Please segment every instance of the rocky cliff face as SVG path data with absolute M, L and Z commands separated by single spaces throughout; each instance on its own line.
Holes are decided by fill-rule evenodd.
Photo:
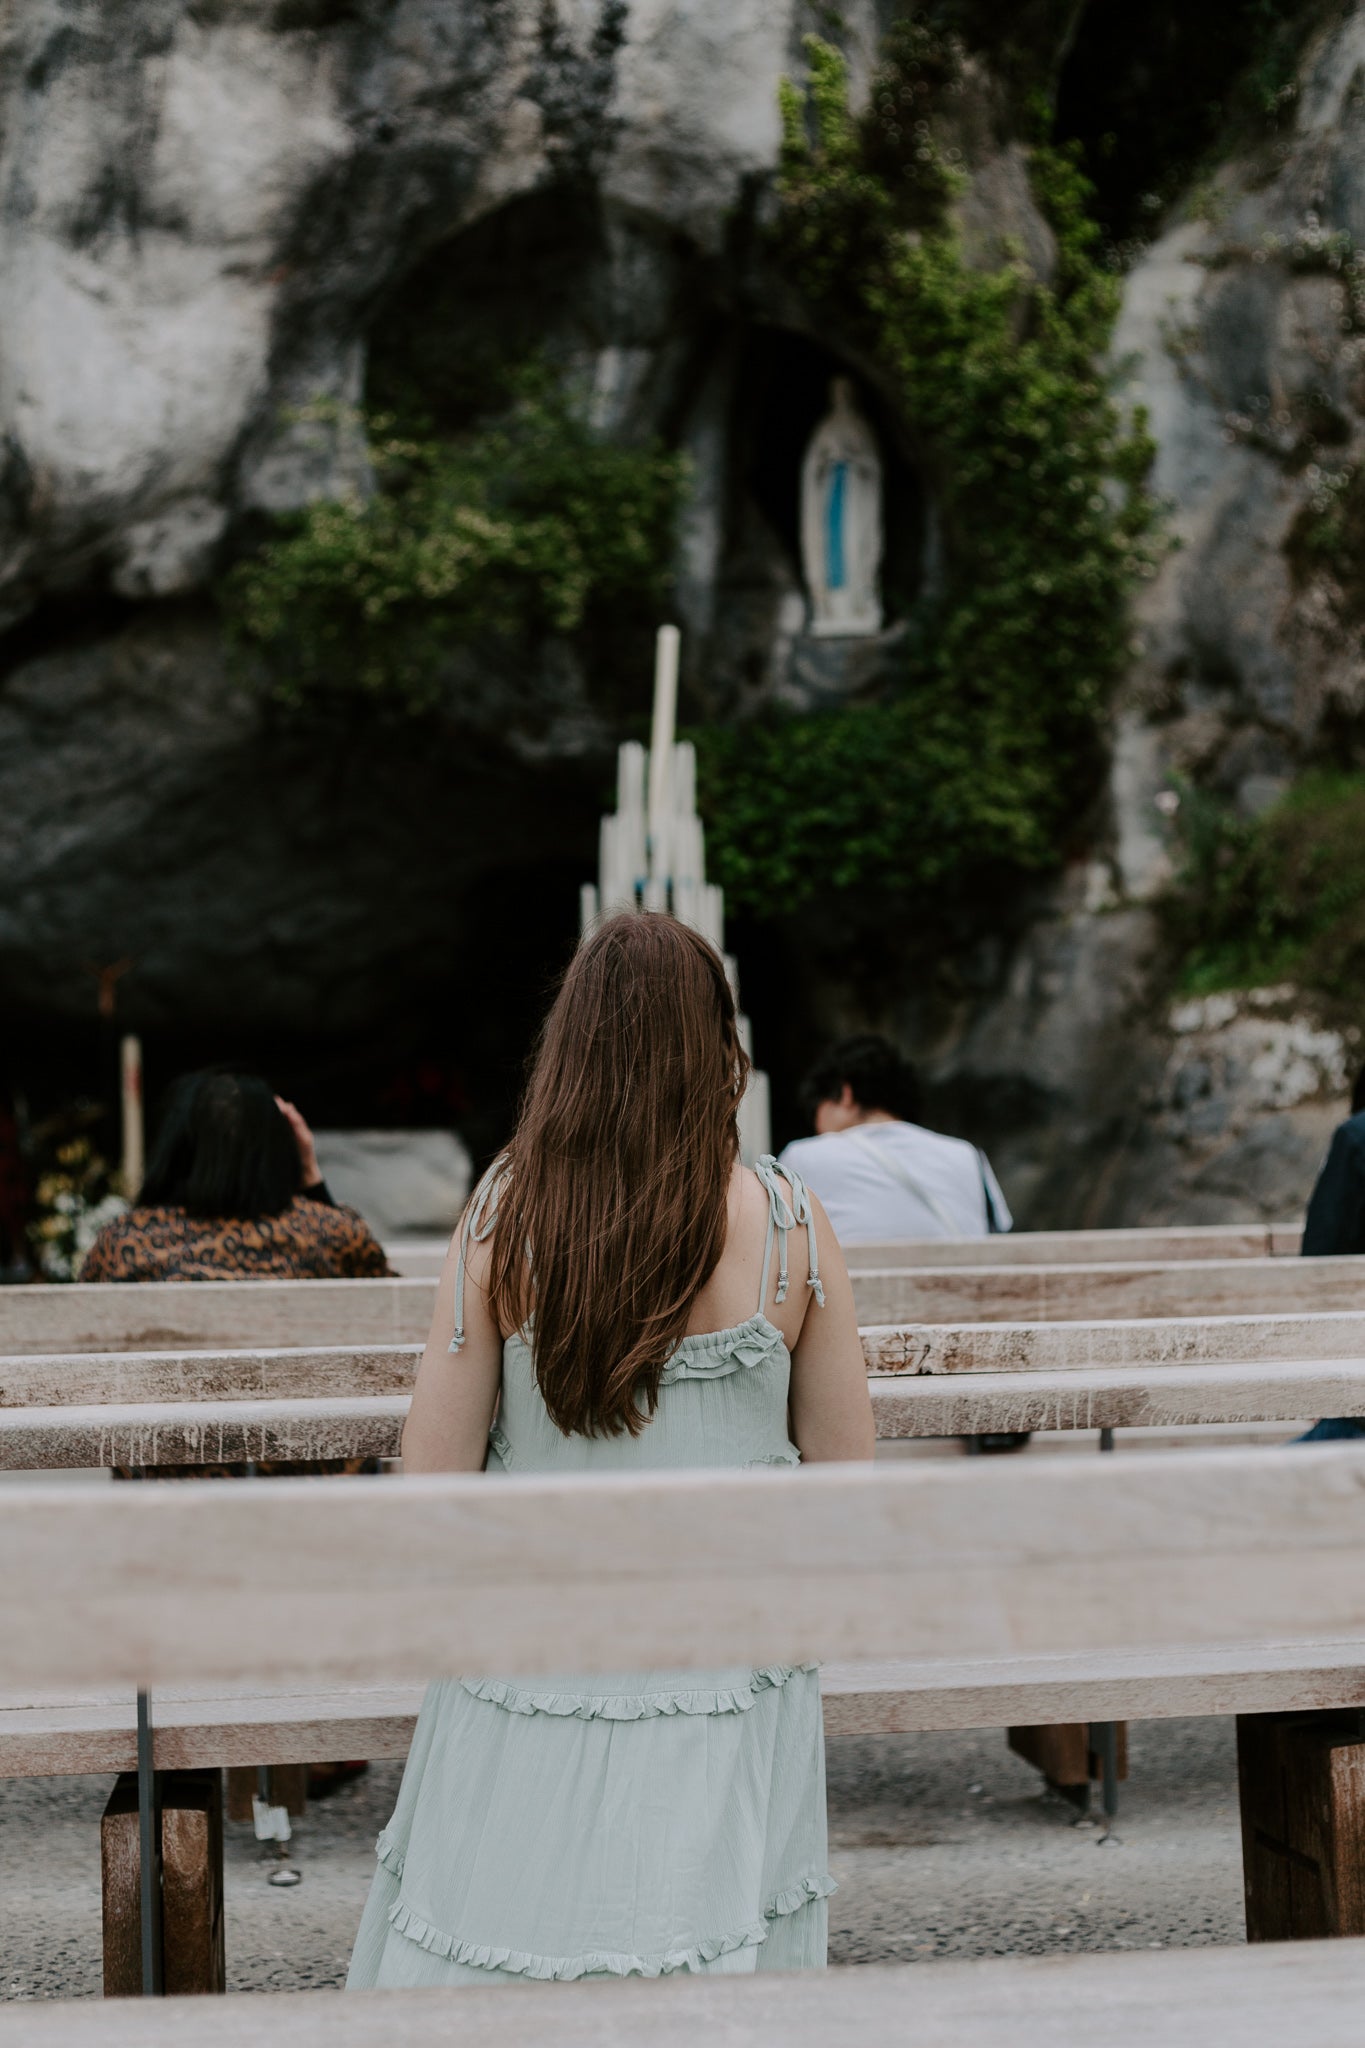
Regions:
M 622 269 L 581 324 L 598 327 L 598 391 L 608 414 L 628 415 L 665 334 L 670 277 L 682 261 L 717 257 L 749 183 L 772 170 L 777 146 L 777 81 L 800 63 L 801 9 L 795 4 L 602 0 L 556 8 L 525 0 L 451 6 L 440 0 L 137 0 L 92 6 L 23 0 L 0 23 L 0 254 L 7 283 L 0 419 L 5 449 L 3 589 L 10 619 L 73 582 L 142 599 L 199 588 L 220 543 L 245 513 L 283 510 L 364 479 L 364 451 L 342 426 L 329 439 L 290 415 L 320 397 L 355 402 L 363 389 L 366 337 L 378 307 L 423 253 L 522 197 L 570 179 L 588 182 L 611 219 Z M 864 73 L 877 37 L 876 9 L 865 0 L 847 10 L 850 46 Z M 537 279 L 524 276 L 520 295 L 534 305 Z
M 1306 45 L 1290 99 L 1295 118 L 1273 138 L 1207 175 L 1128 273 L 1113 358 L 1131 401 L 1146 407 L 1157 448 L 1154 476 L 1173 546 L 1139 605 L 1133 671 L 1116 719 L 1108 839 L 1059 886 L 988 988 L 955 1005 L 909 1006 L 904 1022 L 929 1052 L 947 1103 L 991 1137 L 1032 1221 L 1106 1223 L 1291 1216 L 1301 1211 L 1358 1061 L 1358 1038 L 1323 1029 L 1312 1001 L 1287 988 L 1184 1005 L 1162 994 L 1159 927 L 1149 907 L 1169 883 L 1178 853 L 1172 803 L 1193 783 L 1255 817 L 1306 763 L 1357 764 L 1365 703 L 1358 530 L 1350 523 L 1365 444 L 1365 9 L 1339 8 Z
M 742 692 L 811 663 L 810 689 L 844 681 L 800 643 L 801 592 L 790 549 L 744 492 L 734 413 L 794 463 L 837 361 L 755 296 L 752 215 L 777 159 L 779 78 L 800 69 L 804 8 L 765 0 L 606 0 L 551 6 L 536 0 L 121 0 L 118 6 L 22 0 L 0 22 L 0 266 L 7 284 L 0 351 L 0 617 L 10 628 L 0 706 L 0 986 L 33 1016 L 89 1007 L 88 961 L 132 957 L 125 1007 L 133 1020 L 252 1018 L 260 1033 L 361 1027 L 443 986 L 450 971 L 420 934 L 463 929 L 440 911 L 490 872 L 508 879 L 557 853 L 567 876 L 591 868 L 605 757 L 617 735 L 597 718 L 572 663 L 464 677 L 444 736 L 279 731 L 228 672 L 207 588 L 264 517 L 369 486 L 358 415 L 375 332 L 393 346 L 423 327 L 427 355 L 542 345 L 590 388 L 598 425 L 628 439 L 659 433 L 691 456 L 694 480 L 678 569 L 691 655 Z M 982 248 L 1018 236 L 1048 258 L 1017 150 L 987 148 L 965 212 Z M 855 84 L 865 83 L 883 24 L 870 0 L 843 16 Z M 518 802 L 487 771 L 488 750 L 513 749 L 526 777 Z
M 534 327 L 543 295 L 538 263 L 557 268 L 555 311 L 593 382 L 605 427 L 645 431 L 676 398 L 679 288 L 721 253 L 730 217 L 775 158 L 777 79 L 800 51 L 796 5 L 539 5 L 537 0 L 350 2 L 346 0 L 135 0 L 96 7 L 25 0 L 0 20 L 0 270 L 6 283 L 0 355 L 0 614 L 11 630 L 0 700 L 0 981 L 6 1002 L 36 1018 L 89 1010 L 87 963 L 132 957 L 123 1008 L 130 1019 L 299 1035 L 362 1030 L 459 982 L 469 892 L 480 878 L 559 875 L 561 922 L 572 920 L 573 880 L 591 861 L 598 797 L 594 774 L 544 758 L 593 746 L 574 691 L 557 745 L 540 734 L 518 790 L 497 747 L 526 710 L 527 678 L 471 679 L 456 732 L 282 732 L 229 673 L 207 587 L 253 520 L 368 484 L 365 446 L 355 420 L 375 318 L 422 316 L 400 290 L 432 249 L 463 251 L 494 326 L 512 302 Z M 591 274 L 565 274 L 554 195 L 569 187 L 600 222 Z M 705 489 L 692 528 L 692 582 L 705 580 Z M 870 53 L 877 22 L 869 6 L 852 9 L 852 45 Z M 554 674 L 539 675 L 528 696 L 554 699 Z M 477 304 L 450 345 L 468 345 Z
M 793 543 L 795 465 L 839 352 L 765 277 L 752 230 L 778 151 L 777 81 L 799 69 L 806 8 L 786 0 L 17 0 L 0 22 L 0 671 L 0 999 L 39 1028 L 90 1009 L 89 963 L 131 957 L 124 1014 L 143 1025 L 336 1043 L 423 1011 L 474 1055 L 525 1022 L 468 993 L 482 937 L 511 915 L 549 958 L 572 929 L 574 880 L 590 867 L 609 731 L 571 664 L 504 676 L 471 673 L 446 727 L 309 732 L 277 725 L 226 663 L 211 582 L 266 517 L 370 483 L 357 415 L 374 344 L 438 314 L 454 352 L 505 334 L 546 345 L 589 384 L 602 430 L 632 440 L 658 432 L 692 459 L 677 598 L 707 702 L 818 701 L 876 681 L 879 642 L 846 659 L 807 639 Z M 1168 873 L 1167 827 L 1153 801 L 1174 771 L 1197 774 L 1254 808 L 1334 725 L 1364 711 L 1350 566 L 1327 570 L 1295 543 L 1305 517 L 1365 447 L 1364 296 L 1354 238 L 1365 247 L 1365 9 L 1350 9 L 1308 49 L 1296 129 L 1276 161 L 1230 162 L 1132 270 L 1117 345 L 1159 441 L 1157 481 L 1182 544 L 1145 597 L 1131 691 L 1118 720 L 1109 836 L 955 992 L 886 1010 L 934 1070 L 946 1110 L 994 1144 L 1025 1218 L 1102 1221 L 1296 1206 L 1338 1073 L 1321 1064 L 1303 1157 L 1243 1188 L 1237 1146 L 1259 1142 L 1234 1106 L 1219 1133 L 1168 1125 L 1177 1032 L 1148 979 L 1157 936 L 1149 904 Z M 1020 246 L 1041 271 L 1053 256 L 987 62 L 972 74 L 973 178 L 960 217 L 983 256 Z M 878 416 L 895 481 L 892 566 L 910 588 L 932 557 L 932 494 L 902 423 Z M 855 0 L 841 11 L 856 86 L 866 79 L 892 0 Z M 1044 71 L 1062 47 L 1077 9 L 1043 0 L 1015 13 Z M 840 989 L 810 999 L 828 1023 L 863 1021 Z M 1215 1194 L 1195 1188 L 1205 1145 L 1222 1160 Z M 483 1037 L 459 1038 L 475 1006 L 496 1018 Z
M 1114 349 L 1129 368 L 1131 395 L 1149 408 L 1158 450 L 1154 482 L 1169 505 L 1174 550 L 1146 598 L 1132 685 L 1132 708 L 1160 738 L 1132 764 L 1139 807 L 1170 770 L 1199 779 L 1254 814 L 1327 739 L 1351 732 L 1365 711 L 1354 561 L 1312 558 L 1304 527 L 1352 484 L 1365 440 L 1365 12 L 1352 8 L 1311 42 L 1302 63 L 1295 127 L 1273 150 L 1222 166 L 1131 272 Z M 1160 870 L 1149 844 L 1135 845 L 1121 866 L 1129 893 L 1148 894 Z

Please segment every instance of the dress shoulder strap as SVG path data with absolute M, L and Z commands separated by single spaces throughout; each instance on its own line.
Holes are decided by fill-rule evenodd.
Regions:
M 808 1244 L 808 1283 L 819 1306 L 826 1304 L 820 1275 L 814 1214 L 808 1187 L 801 1175 L 769 1154 L 759 1157 L 753 1170 L 769 1197 L 769 1215 L 757 1312 L 762 1313 L 766 1305 L 774 1240 L 778 1247 L 778 1281 L 775 1298 L 777 1305 L 785 1301 L 788 1290 L 788 1232 L 796 1227 L 806 1228 Z
M 454 1329 L 448 1352 L 458 1353 L 465 1343 L 464 1304 L 466 1271 L 470 1244 L 485 1242 L 492 1234 L 498 1220 L 498 1203 L 509 1174 L 505 1155 L 500 1155 L 484 1174 L 471 1195 L 459 1228 L 459 1249 L 456 1271 L 454 1308 Z

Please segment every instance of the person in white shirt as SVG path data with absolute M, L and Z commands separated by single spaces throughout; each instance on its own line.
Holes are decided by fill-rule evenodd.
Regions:
M 802 1090 L 818 1135 L 789 1143 L 779 1162 L 798 1171 L 821 1201 L 841 1245 L 886 1243 L 919 1238 L 974 1239 L 1012 1229 L 1012 1216 L 986 1156 L 968 1142 L 933 1131 L 922 1124 L 922 1097 L 917 1072 L 889 1040 L 872 1033 L 850 1037 L 833 1046 L 807 1075 Z M 973 1453 L 1007 1453 L 1023 1449 L 1030 1440 L 1028 1431 L 976 1434 L 963 1440 Z
M 887 1039 L 867 1033 L 846 1039 L 832 1048 L 808 1075 L 803 1091 L 813 1113 L 816 1136 L 791 1142 L 781 1154 L 781 1163 L 798 1171 L 818 1196 L 841 1243 L 845 1246 L 924 1238 L 970 1239 L 1011 1229 L 1012 1217 L 986 1156 L 969 1143 L 923 1126 L 920 1088 L 914 1068 Z

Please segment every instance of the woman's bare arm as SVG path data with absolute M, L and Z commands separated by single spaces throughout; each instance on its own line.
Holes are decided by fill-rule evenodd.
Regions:
M 483 1283 L 488 1261 L 488 1246 L 471 1243 L 464 1289 L 465 1343 L 457 1354 L 448 1350 L 454 1327 L 454 1298 L 459 1239 L 458 1231 L 443 1267 L 432 1326 L 419 1366 L 402 1442 L 405 1473 L 482 1471 L 486 1460 L 488 1434 L 498 1400 L 502 1364 L 502 1338 L 489 1313 Z
M 842 1252 L 820 1202 L 812 1195 L 824 1308 L 818 1305 L 812 1291 L 793 1355 L 790 1402 L 793 1436 L 804 1463 L 871 1460 L 875 1451 L 875 1428 L 851 1284 Z

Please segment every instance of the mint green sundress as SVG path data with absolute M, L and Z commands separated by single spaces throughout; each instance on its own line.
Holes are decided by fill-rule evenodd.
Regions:
M 470 1677 L 433 1683 L 424 1699 L 393 1817 L 377 1841 L 378 1866 L 353 1953 L 347 1987 L 417 1988 L 461 1983 L 824 1967 L 828 1895 L 824 1753 L 818 1669 L 806 1665 L 536 1678 Z M 499 1415 L 490 1433 L 487 1474 L 796 1466 L 800 1456 L 788 1436 L 789 1351 L 765 1311 L 776 1243 L 778 1303 L 788 1292 L 787 1233 L 804 1225 L 809 1239 L 809 1285 L 822 1306 L 813 1215 L 804 1183 L 766 1156 L 755 1170 L 769 1197 L 770 1214 L 758 1310 L 738 1327 L 686 1337 L 664 1368 L 657 1412 L 638 1438 L 563 1436 L 551 1420 L 536 1383 L 530 1345 L 522 1333 L 505 1340 Z M 463 1268 L 470 1238 L 485 1238 L 496 1220 L 497 1177 L 489 1176 L 470 1205 L 460 1252 L 453 1351 L 463 1343 Z

